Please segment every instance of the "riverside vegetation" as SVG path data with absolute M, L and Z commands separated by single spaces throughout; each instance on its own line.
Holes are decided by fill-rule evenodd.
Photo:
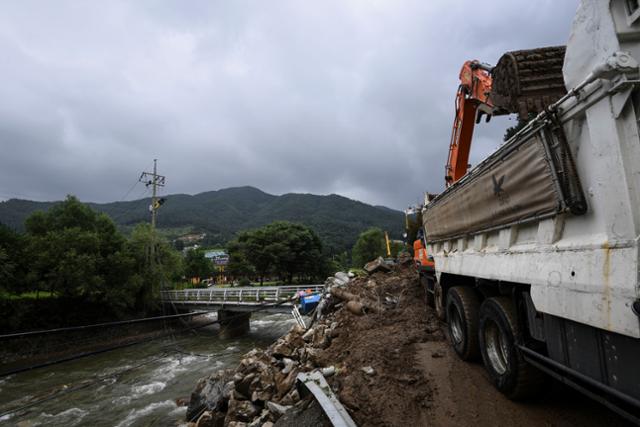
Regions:
M 211 263 L 205 259 L 203 250 L 189 251 L 184 257 L 162 236 L 147 224 L 139 224 L 132 228 L 127 237 L 107 214 L 95 211 L 71 195 L 66 200 L 52 206 L 46 211 L 35 211 L 27 217 L 20 232 L 0 223 L 0 305 L 5 315 L 0 322 L 0 332 L 6 332 L 82 324 L 148 315 L 158 310 L 158 294 L 161 286 L 172 287 L 191 277 L 206 277 L 213 273 Z M 319 235 L 310 226 L 284 221 L 276 221 L 261 227 L 239 231 L 234 239 L 226 243 L 231 259 L 226 274 L 246 285 L 253 280 L 262 283 L 266 277 L 283 283 L 297 281 L 307 283 L 351 266 L 351 260 L 371 259 L 384 253 L 383 232 L 377 227 L 362 232 L 351 253 L 346 251 L 333 255 Z

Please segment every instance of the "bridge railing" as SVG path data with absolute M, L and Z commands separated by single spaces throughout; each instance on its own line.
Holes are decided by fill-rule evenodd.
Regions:
M 196 289 L 190 289 L 178 291 L 162 291 L 161 296 L 163 300 L 176 303 L 183 302 L 199 302 L 215 304 L 233 303 L 238 304 L 244 303 L 249 304 L 275 302 L 280 302 L 289 299 L 294 296 L 297 292 L 309 290 L 313 292 L 320 292 L 324 290 L 324 285 L 308 285 L 304 286 L 255 287 L 231 288 L 218 288 Z

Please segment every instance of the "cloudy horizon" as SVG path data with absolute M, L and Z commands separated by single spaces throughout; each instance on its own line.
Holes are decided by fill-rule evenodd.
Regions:
M 460 66 L 469 58 L 494 64 L 504 52 L 566 43 L 578 1 L 496 1 L 478 6 L 477 2 L 332 0 L 318 3 L 287 0 L 267 2 L 151 1 L 131 2 L 117 0 L 101 3 L 73 1 L 47 2 L 19 1 L 0 3 L 0 56 L 3 60 L 0 111 L 0 199 L 59 200 L 72 193 L 83 201 L 108 202 L 146 197 L 144 185 L 135 183 L 143 169 L 149 171 L 155 157 L 161 174 L 168 178 L 163 194 L 201 192 L 248 185 L 272 194 L 290 193 L 337 194 L 367 203 L 401 209 L 420 200 L 424 191 L 441 192 Z M 515 123 L 506 118 L 494 118 L 491 124 L 477 126 L 471 160 L 473 165 L 500 145 L 505 128 Z

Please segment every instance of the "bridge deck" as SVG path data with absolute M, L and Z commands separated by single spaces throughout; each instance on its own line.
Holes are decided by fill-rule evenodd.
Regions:
M 288 312 L 294 304 L 289 301 L 297 292 L 309 290 L 313 292 L 320 292 L 324 290 L 324 285 L 306 285 L 300 286 L 258 287 L 224 288 L 190 289 L 179 291 L 162 291 L 161 296 L 163 301 L 171 303 L 180 308 L 214 310 L 227 309 L 235 311 L 253 311 L 258 308 L 270 312 Z

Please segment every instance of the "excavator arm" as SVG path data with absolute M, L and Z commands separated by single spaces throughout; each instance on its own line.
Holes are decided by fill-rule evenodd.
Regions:
M 508 52 L 502 56 L 495 67 L 473 60 L 465 62 L 460 72 L 460 83 L 456 96 L 456 112 L 451 137 L 445 177 L 446 187 L 450 186 L 465 175 L 469 167 L 468 162 L 475 124 L 480 122 L 482 115 L 486 114 L 488 122 L 493 115 L 517 113 L 521 119 L 525 119 L 532 113 L 538 113 L 561 97 L 566 93 L 562 76 L 562 66 L 565 49 L 563 45 L 536 49 Z
M 487 122 L 494 113 L 494 109 L 488 98 L 492 90 L 491 67 L 478 61 L 465 61 L 460 73 L 460 84 L 457 91 L 455 105 L 456 111 L 451 138 L 445 178 L 447 187 L 464 176 L 468 169 L 468 162 L 475 123 L 480 121 L 483 113 L 487 115 Z

